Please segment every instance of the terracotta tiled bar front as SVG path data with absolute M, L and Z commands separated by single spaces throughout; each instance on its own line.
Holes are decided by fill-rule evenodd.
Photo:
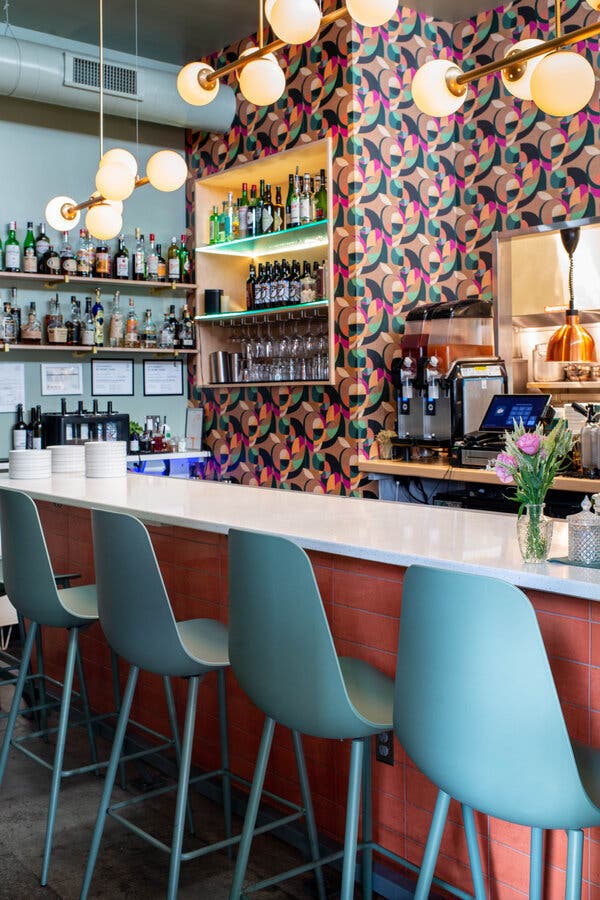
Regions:
M 405 567 L 415 562 L 498 576 L 524 588 L 534 604 L 571 734 L 578 739 L 600 744 L 600 604 L 600 580 L 595 570 L 557 565 L 523 566 L 518 555 L 514 517 L 463 510 L 427 507 L 208 483 L 194 483 L 134 476 L 115 480 L 56 477 L 48 481 L 1 482 L 3 486 L 25 490 L 38 500 L 55 569 L 81 572 L 86 583 L 94 579 L 89 510 L 93 506 L 136 514 L 148 524 L 177 619 L 208 616 L 227 621 L 227 529 L 236 526 L 282 534 L 305 546 L 311 556 L 338 651 L 371 661 L 393 677 Z M 395 745 L 395 767 L 374 764 L 376 840 L 419 864 L 436 791 Z M 479 815 L 477 821 L 490 898 L 516 898 L 528 895 L 528 830 Z M 322 832 L 339 840 L 343 827 L 348 750 L 343 744 L 306 738 L 305 746 L 318 823 Z M 258 746 L 263 717 L 243 695 L 231 673 L 228 679 L 232 766 L 237 773 L 250 778 Z M 83 633 L 81 645 L 95 709 L 111 708 L 110 659 L 99 625 Z M 438 875 L 470 891 L 466 848 L 457 808 L 453 807 L 442 845 Z M 218 753 L 215 684 L 210 676 L 202 685 L 194 761 L 203 768 L 215 763 Z M 268 781 L 269 789 L 299 799 L 290 737 L 284 729 L 278 729 Z M 151 725 L 166 728 L 166 713 L 160 680 L 145 674 L 141 679 L 134 715 Z M 558 898 L 563 893 L 566 838 L 555 832 L 546 844 L 545 898 Z M 584 898 L 600 899 L 600 832 L 592 831 L 586 841 Z M 66 642 L 54 633 L 45 639 L 46 664 L 55 674 L 63 664 Z M 556 522 L 553 554 L 566 554 L 566 526 Z M 183 703 L 183 686 L 175 684 L 177 702 Z

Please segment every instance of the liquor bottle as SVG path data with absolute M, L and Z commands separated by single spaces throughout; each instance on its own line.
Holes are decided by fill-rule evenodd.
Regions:
M 31 406 L 30 416 L 30 420 L 29 424 L 26 424 L 26 449 L 33 449 L 33 425 L 35 420 L 36 412 L 36 408 Z
M 212 244 L 218 243 L 219 239 L 219 214 L 218 207 L 215 205 L 209 219 L 209 243 Z
M 113 269 L 115 278 L 127 280 L 130 278 L 129 263 L 129 252 L 125 244 L 125 239 L 123 234 L 121 234 L 118 239 L 118 248 L 114 257 L 114 264 Z
M 171 282 L 178 282 L 180 279 L 180 259 L 179 250 L 176 237 L 174 235 L 173 237 L 167 253 L 167 279 Z
M 272 267 L 270 262 L 266 262 L 265 267 L 265 273 L 264 278 L 262 299 L 263 303 L 263 307 L 269 307 L 272 303 L 271 296 L 272 274 Z
M 79 277 L 92 277 L 92 268 L 90 263 L 89 244 L 89 237 L 85 228 L 79 229 L 79 243 L 75 258 L 76 262 L 76 272 Z
M 74 276 L 77 272 L 77 266 L 75 256 L 71 245 L 69 241 L 69 234 L 67 230 L 62 233 L 63 238 L 59 252 L 60 262 L 60 270 L 62 274 L 69 276 Z
M 0 271 L 4 271 L 4 252 L 1 239 L 0 240 Z
M 281 303 L 286 306 L 290 304 L 290 287 L 289 289 L 291 271 L 287 259 L 283 259 L 281 269 Z
M 249 270 L 249 276 L 246 282 L 246 309 L 251 310 L 255 308 L 255 295 L 256 273 L 255 265 L 250 263 Z
M 46 317 L 46 325 L 47 339 L 49 344 L 66 344 L 67 338 L 67 330 L 64 324 L 63 316 L 60 307 L 59 299 L 57 294 L 56 298 L 52 298 L 49 302 L 49 311 Z
M 285 216 L 284 220 L 286 229 L 292 227 L 291 221 L 292 207 L 292 200 L 294 192 L 294 174 L 290 173 L 288 177 L 289 178 L 288 185 L 288 190 L 285 207 Z
M 116 290 L 114 295 L 109 326 L 109 347 L 122 347 L 124 342 L 124 326 L 123 315 L 120 306 L 120 291 Z
M 12 344 L 16 343 L 16 324 L 11 309 L 11 305 L 9 301 L 6 300 L 0 322 L 0 338 L 3 344 Z
M 262 215 L 262 233 L 267 234 L 272 233 L 274 229 L 274 212 L 271 193 L 271 185 L 267 183 L 265 189 L 263 200 Z
M 310 218 L 311 222 L 317 221 L 317 193 L 320 189 L 320 175 L 317 175 L 311 178 L 311 207 Z
M 60 275 L 60 258 L 53 245 L 49 245 L 48 249 L 42 258 L 40 264 L 40 271 L 46 274 L 55 275 Z
M 230 190 L 225 206 L 225 240 L 228 242 L 234 240 L 234 211 L 233 194 Z
M 71 314 L 70 319 L 66 322 L 67 338 L 66 343 L 69 345 L 79 345 L 81 342 L 81 322 L 79 312 L 79 305 L 75 296 L 71 296 Z
M 258 263 L 258 272 L 254 287 L 254 309 L 263 309 L 264 283 L 264 267 L 263 263 Z
M 188 284 L 192 282 L 191 264 L 190 253 L 187 247 L 186 238 L 186 234 L 181 234 L 181 243 L 178 251 L 179 261 L 179 280 L 181 283 Z
M 316 282 L 312 275 L 310 261 L 309 263 L 306 259 L 303 264 L 303 268 L 301 282 L 301 303 L 312 303 L 316 298 Z
M 48 250 L 50 245 L 50 242 L 45 232 L 44 224 L 42 221 L 38 227 L 38 235 L 35 241 L 35 250 L 38 262 L 38 270 L 42 272 L 40 265 L 42 258 Z
M 4 266 L 6 271 L 13 272 L 21 272 L 21 248 L 16 236 L 16 221 L 10 221 L 8 231 L 8 238 L 6 239 L 4 251 Z
M 88 296 L 85 301 L 86 302 L 85 311 L 82 323 L 81 334 L 81 344 L 84 346 L 93 346 L 95 341 L 95 331 L 96 333 L 94 318 L 92 312 L 92 299 Z
M 167 266 L 165 258 L 162 255 L 162 244 L 156 243 L 157 263 L 157 280 L 160 282 L 165 282 L 166 280 Z
M 32 436 L 32 449 L 42 449 L 44 441 L 43 440 L 43 429 L 41 413 L 41 406 L 37 405 L 32 414 L 31 432 Z
M 300 201 L 299 180 L 296 174 L 293 181 L 293 189 L 290 201 L 290 227 L 296 227 L 300 225 Z
M 301 225 L 309 224 L 311 221 L 311 200 L 312 196 L 310 186 L 310 175 L 305 173 L 303 181 L 303 188 L 301 193 L 299 202 L 300 222 Z
M 234 205 L 233 214 L 233 239 L 238 240 L 240 236 L 240 221 L 239 210 L 241 201 L 239 197 Z
M 136 247 L 135 245 L 133 272 L 133 280 L 144 280 L 146 276 L 146 265 L 144 241 L 144 236 L 140 233 L 140 229 L 136 227 L 135 231 Z
M 247 183 L 242 183 L 242 193 L 239 206 L 239 237 L 243 239 L 247 237 L 248 233 L 248 205 L 249 207 L 248 188 Z
M 157 331 L 156 326 L 152 319 L 152 313 L 151 309 L 146 309 L 143 328 L 144 332 L 144 347 L 147 349 L 156 349 L 157 345 Z
M 256 224 L 257 208 L 256 185 L 252 185 L 249 204 L 247 214 L 247 237 L 254 237 L 257 235 Z
M 37 261 L 35 245 L 35 240 L 33 232 L 33 222 L 28 220 L 27 227 L 27 232 L 23 244 L 23 272 L 30 273 L 37 273 Z
M 150 232 L 149 240 L 150 242 L 148 252 L 146 259 L 146 278 L 150 281 L 158 281 L 158 256 L 155 243 L 155 235 Z
M 273 205 L 273 232 L 281 232 L 285 227 L 285 209 L 282 202 L 281 187 L 277 185 L 276 190 L 275 202 Z
M 320 184 L 319 189 L 316 195 L 316 217 L 317 221 L 321 221 L 327 219 L 327 189 L 325 177 L 325 169 L 320 169 Z
M 111 257 L 108 245 L 103 240 L 95 247 L 95 257 L 94 274 L 96 278 L 109 278 L 111 275 Z
M 256 203 L 256 214 L 255 218 L 256 222 L 256 236 L 260 236 L 262 233 L 262 213 L 264 204 L 265 192 L 265 182 L 262 178 L 259 183 L 259 191 Z
M 94 346 L 104 346 L 104 308 L 101 301 L 100 289 L 95 289 L 96 299 L 92 307 L 92 315 L 94 323 L 94 327 L 95 331 L 94 336 Z
M 163 315 L 163 321 L 160 327 L 158 337 L 158 347 L 161 349 L 173 349 L 173 333 L 168 312 L 165 311 Z
M 177 350 L 179 346 L 178 323 L 174 304 L 171 304 L 169 311 L 169 324 L 172 336 L 172 346 Z
M 182 318 L 179 324 L 178 334 L 179 346 L 183 349 L 193 349 L 195 345 L 194 334 L 194 324 L 189 312 L 187 305 L 183 306 Z
M 11 290 L 11 299 L 10 303 L 11 307 L 11 313 L 14 319 L 15 341 L 17 344 L 20 340 L 21 322 L 21 310 L 17 303 L 17 290 L 14 286 Z
M 218 228 L 217 243 L 224 243 L 226 240 L 226 211 L 227 201 L 223 201 L 222 205 L 222 209 L 219 213 L 218 218 Z
M 19 403 L 17 406 L 16 413 L 17 418 L 12 430 L 12 446 L 14 450 L 22 450 L 26 449 L 27 433 L 27 429 L 23 419 L 23 405 Z
M 37 316 L 35 301 L 31 301 L 27 321 L 23 325 L 21 331 L 20 342 L 27 344 L 41 344 L 42 336 L 42 329 L 41 324 Z
M 272 279 L 270 293 L 271 306 L 278 306 L 282 305 L 281 297 L 282 293 L 281 282 L 281 267 L 279 261 L 274 261 L 272 269 Z
M 298 261 L 294 260 L 292 263 L 289 282 L 289 301 L 290 305 L 298 305 L 301 301 L 301 286 L 300 265 Z
M 124 344 L 128 348 L 134 348 L 139 346 L 138 325 L 138 318 L 135 310 L 133 298 L 129 298 L 129 308 L 127 317 Z

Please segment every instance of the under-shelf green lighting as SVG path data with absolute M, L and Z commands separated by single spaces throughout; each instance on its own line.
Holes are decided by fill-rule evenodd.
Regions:
M 253 317 L 271 315 L 278 313 L 294 313 L 300 311 L 305 311 L 316 310 L 327 307 L 329 301 L 326 299 L 322 299 L 310 303 L 272 307 L 268 307 L 263 309 L 245 310 L 240 310 L 228 312 L 214 313 L 204 315 L 196 316 L 195 320 L 199 322 L 213 322 L 223 320 L 231 321 L 237 319 L 243 319 L 249 317 Z
M 223 255 L 245 256 L 252 258 L 271 255 L 285 251 L 301 252 L 317 247 L 326 246 L 328 242 L 328 223 L 326 219 L 316 222 L 260 236 L 243 238 L 223 243 L 203 245 L 196 248 L 196 252 Z

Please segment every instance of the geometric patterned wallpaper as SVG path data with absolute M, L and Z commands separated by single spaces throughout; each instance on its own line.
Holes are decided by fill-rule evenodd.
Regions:
M 195 399 L 205 408 L 206 439 L 215 459 L 209 476 L 281 488 L 348 494 L 373 492 L 357 471 L 358 457 L 366 454 L 379 427 L 394 427 L 395 413 L 389 372 L 406 312 L 419 304 L 470 296 L 492 297 L 492 232 L 597 214 L 600 198 L 600 150 L 596 148 L 600 118 L 597 91 L 584 112 L 560 121 L 546 116 L 531 103 L 509 98 L 496 75 L 470 86 L 468 99 L 458 115 L 442 120 L 431 120 L 413 105 L 410 87 L 416 68 L 432 56 L 487 62 L 499 56 L 510 44 L 525 37 L 549 37 L 546 4 L 515 3 L 453 26 L 401 7 L 395 20 L 378 29 L 363 29 L 343 19 L 332 24 L 313 45 L 290 48 L 284 60 L 288 89 L 277 105 L 258 110 L 238 97 L 237 119 L 227 135 L 188 134 L 189 169 L 200 176 L 329 134 L 333 138 L 336 385 L 320 388 L 282 387 L 199 391 Z M 567 2 L 562 16 L 569 30 L 598 18 L 586 4 Z M 213 58 L 221 64 L 237 56 L 249 39 Z M 597 67 L 598 46 L 588 41 L 586 52 Z

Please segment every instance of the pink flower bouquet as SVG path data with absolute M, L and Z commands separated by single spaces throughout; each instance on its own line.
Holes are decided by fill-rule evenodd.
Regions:
M 520 504 L 519 513 L 527 506 L 544 504 L 546 494 L 558 472 L 564 467 L 564 461 L 571 448 L 572 442 L 572 435 L 565 420 L 560 420 L 546 436 L 541 425 L 532 432 L 526 431 L 522 423 L 515 427 L 514 433 L 505 432 L 505 450 L 499 454 L 494 464 L 496 474 L 502 483 L 508 485 L 514 484 L 516 489 L 516 501 Z

